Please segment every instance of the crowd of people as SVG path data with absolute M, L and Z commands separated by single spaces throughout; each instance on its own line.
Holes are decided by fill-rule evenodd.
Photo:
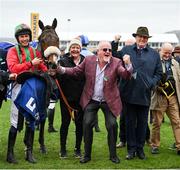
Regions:
M 32 39 L 32 30 L 25 24 L 21 24 L 15 27 L 15 37 L 18 43 L 8 51 L 7 58 L 8 72 L 0 70 L 0 89 L 1 93 L 0 106 L 5 98 L 8 83 L 12 85 L 12 92 L 11 99 L 12 103 L 10 117 L 10 126 L 8 138 L 7 156 L 6 160 L 10 163 L 18 163 L 15 157 L 14 150 L 16 140 L 17 132 L 22 130 L 25 119 L 25 128 L 24 143 L 26 147 L 26 155 L 25 159 L 30 163 L 37 163 L 33 155 L 33 144 L 35 131 L 37 122 L 43 127 L 47 116 L 49 121 L 48 132 L 57 132 L 53 125 L 54 120 L 55 106 L 59 98 L 60 102 L 61 117 L 60 136 L 60 158 L 67 158 L 68 154 L 66 148 L 68 131 L 71 120 L 75 121 L 75 135 L 74 156 L 80 159 L 80 163 L 86 163 L 91 161 L 93 138 L 93 127 L 98 133 L 100 130 L 98 123 L 98 110 L 101 109 L 104 115 L 109 152 L 109 160 L 116 164 L 120 163 L 120 159 L 116 151 L 120 147 L 127 147 L 127 152 L 126 159 L 130 160 L 136 157 L 142 160 L 146 160 L 146 155 L 144 151 L 144 146 L 146 141 L 150 145 L 152 154 L 158 154 L 160 151 L 160 128 L 165 112 L 170 119 L 175 139 L 174 147 L 177 151 L 177 155 L 180 155 L 180 67 L 179 63 L 180 59 L 180 46 L 174 47 L 169 43 L 164 43 L 159 52 L 148 45 L 148 41 L 151 37 L 147 27 L 138 27 L 136 32 L 132 34 L 133 37 L 127 41 L 122 49 L 118 49 L 121 36 L 117 34 L 112 42 L 104 41 L 100 41 L 98 45 L 95 53 L 88 50 L 89 41 L 87 36 L 83 35 L 78 36 L 71 40 L 67 49 L 68 53 L 65 53 L 66 47 L 48 47 L 43 54 L 29 45 Z M 39 139 L 41 152 L 46 154 L 46 149 L 44 143 L 44 136 L 40 136 Z M 148 120 L 149 110 L 152 114 L 152 130 L 150 136 L 150 130 L 148 124 Z M 118 129 L 117 119 L 120 115 L 120 120 L 119 124 L 120 130 L 120 143 L 117 143 Z M 84 156 L 82 153 L 81 144 L 84 140 Z M 48 62 L 47 64 L 44 60 L 44 56 Z M 49 66 L 49 62 L 54 65 Z M 25 96 L 24 91 L 28 92 Z M 43 99 L 39 98 L 44 95 Z

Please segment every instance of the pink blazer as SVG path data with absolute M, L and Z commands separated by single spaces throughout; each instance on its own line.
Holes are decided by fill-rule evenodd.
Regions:
M 130 79 L 132 74 L 132 68 L 128 71 L 123 67 L 122 62 L 119 58 L 112 57 L 108 66 L 106 67 L 104 75 L 104 86 L 103 90 L 105 99 L 108 106 L 112 112 L 116 117 L 120 115 L 122 109 L 122 105 L 120 97 L 120 94 L 117 81 L 119 76 L 126 79 Z M 84 110 L 84 108 L 85 108 L 92 98 L 95 82 L 96 69 L 97 63 L 97 56 L 87 56 L 81 64 L 73 68 L 66 68 L 65 74 L 69 74 L 68 75 L 80 77 L 80 76 L 84 75 L 86 80 L 84 88 L 81 97 L 80 104 Z

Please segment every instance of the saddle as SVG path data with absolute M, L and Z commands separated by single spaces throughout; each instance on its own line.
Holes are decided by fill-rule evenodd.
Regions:
M 53 86 L 51 82 L 51 77 L 47 74 L 49 73 L 38 71 L 33 71 L 35 72 L 30 71 L 27 71 L 23 72 L 17 76 L 17 80 L 16 78 L 17 83 L 22 84 L 28 79 L 35 77 L 45 82 L 46 86 L 46 107 L 48 107 L 51 95 L 53 92 Z

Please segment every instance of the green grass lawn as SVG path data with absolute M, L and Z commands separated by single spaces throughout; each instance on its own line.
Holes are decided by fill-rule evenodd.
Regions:
M 180 169 L 180 158 L 175 151 L 169 150 L 168 148 L 174 141 L 171 127 L 167 117 L 166 116 L 165 122 L 162 126 L 161 131 L 161 141 L 160 154 L 156 155 L 151 155 L 149 146 L 145 146 L 145 153 L 147 157 L 147 160 L 139 160 L 137 157 L 133 160 L 127 161 L 125 158 L 127 152 L 125 148 L 121 149 L 117 149 L 117 153 L 121 160 L 121 164 L 116 164 L 112 163 L 109 159 L 108 147 L 107 142 L 107 133 L 105 128 L 103 112 L 99 112 L 99 124 L 102 132 L 98 133 L 94 132 L 94 136 L 92 154 L 92 160 L 88 163 L 84 164 L 80 164 L 78 159 L 74 158 L 73 155 L 75 137 L 74 132 L 75 126 L 73 122 L 71 123 L 68 136 L 67 145 L 68 154 L 68 158 L 63 160 L 59 158 L 59 133 L 47 133 L 47 122 L 45 129 L 45 142 L 48 152 L 46 155 L 42 155 L 39 151 L 38 136 L 38 131 L 36 131 L 34 145 L 34 155 L 38 162 L 35 164 L 31 164 L 25 161 L 23 137 L 24 135 L 24 131 L 18 134 L 16 143 L 15 148 L 15 154 L 19 164 L 15 165 L 7 163 L 6 160 L 7 142 L 8 132 L 10 125 L 9 121 L 10 109 L 10 102 L 4 102 L 3 106 L 0 111 L 0 168 L 3 169 L 146 169 L 150 168 L 165 169 Z M 59 129 L 61 123 L 60 118 L 59 104 L 56 105 L 55 124 L 55 128 Z M 83 144 L 82 147 L 83 150 Z

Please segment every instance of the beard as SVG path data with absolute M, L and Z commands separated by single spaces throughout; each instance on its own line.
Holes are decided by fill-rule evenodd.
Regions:
M 103 57 L 103 61 L 107 63 L 108 62 L 109 62 L 111 57 L 110 56 L 108 57 Z

